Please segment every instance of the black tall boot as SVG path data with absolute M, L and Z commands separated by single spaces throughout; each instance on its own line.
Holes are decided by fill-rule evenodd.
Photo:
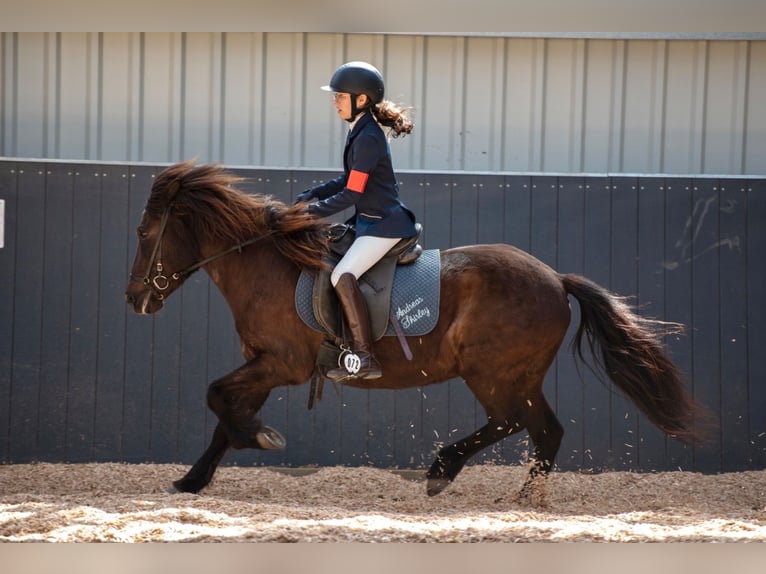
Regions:
M 381 366 L 373 354 L 371 348 L 371 327 L 368 307 L 354 275 L 350 273 L 344 273 L 337 282 L 335 289 L 352 337 L 352 352 L 359 357 L 358 372 L 351 374 L 344 365 L 330 370 L 327 374 L 328 378 L 335 381 L 352 378 L 374 379 L 382 376 Z

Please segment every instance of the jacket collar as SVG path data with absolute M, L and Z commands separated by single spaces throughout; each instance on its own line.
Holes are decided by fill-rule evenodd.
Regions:
M 351 124 L 349 133 L 348 140 L 349 141 L 358 135 L 365 126 L 369 124 L 370 121 L 374 121 L 374 119 L 371 112 L 368 110 L 359 115 Z

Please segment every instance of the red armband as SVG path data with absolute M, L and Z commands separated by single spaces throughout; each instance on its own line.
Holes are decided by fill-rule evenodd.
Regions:
M 359 193 L 363 193 L 365 189 L 369 174 L 355 170 L 351 170 L 348 179 L 346 187 L 350 190 Z

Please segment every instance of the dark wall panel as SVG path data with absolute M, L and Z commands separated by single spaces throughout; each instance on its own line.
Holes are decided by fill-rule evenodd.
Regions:
M 601 285 L 609 286 L 611 276 L 610 268 L 612 244 L 611 209 L 611 194 L 607 178 L 589 178 L 585 183 L 585 208 L 586 218 L 584 238 L 584 259 L 583 274 Z M 584 448 L 586 457 L 585 465 L 597 468 L 615 465 L 613 446 L 613 429 L 610 423 L 614 415 L 611 409 L 611 400 L 614 389 L 597 378 L 589 370 L 582 370 L 585 383 L 583 400 L 584 408 Z
M 41 386 L 39 408 L 45 415 L 40 419 L 38 433 L 38 447 L 42 455 L 53 460 L 64 460 L 68 458 L 66 433 L 61 430 L 67 426 L 68 395 L 66 374 L 69 368 L 70 354 L 69 331 L 72 295 L 72 262 L 73 242 L 69 240 L 74 234 L 73 210 L 74 165 L 63 165 L 46 171 L 45 187 L 46 191 L 44 219 L 44 267 L 43 274 L 46 281 L 42 302 L 42 335 Z M 95 265 L 90 279 L 98 280 Z
M 737 461 L 737 465 L 747 465 L 753 468 L 766 468 L 766 383 L 766 355 L 763 351 L 766 338 L 766 299 L 763 295 L 766 290 L 766 267 L 764 263 L 766 250 L 766 180 L 746 181 L 746 203 L 744 207 L 746 214 L 746 237 L 740 243 L 740 248 L 745 252 L 746 268 L 746 280 L 744 291 L 747 304 L 747 321 L 746 334 L 747 362 L 745 375 L 747 390 L 747 400 L 748 438 L 749 448 L 745 458 Z M 731 385 L 731 381 L 721 384 Z
M 15 162 L 2 162 L 0 166 L 0 199 L 4 200 L 5 219 L 3 232 L 4 246 L 0 251 L 0 298 L 4 303 L 0 308 L 0 461 L 10 461 L 11 422 L 11 398 L 13 371 L 15 288 L 17 245 L 16 239 L 17 219 L 17 171 Z
M 506 177 L 505 187 L 506 191 L 505 198 L 505 232 L 503 241 L 526 251 L 530 251 L 532 196 L 532 177 L 524 175 L 511 175 Z
M 720 307 L 720 375 L 712 381 L 720 394 L 721 410 L 721 441 L 728 446 L 722 450 L 721 467 L 723 471 L 735 469 L 738 461 L 746 458 L 749 447 L 747 402 L 747 377 L 747 361 L 746 334 L 748 313 L 747 300 L 742 287 L 746 284 L 747 262 L 740 245 L 746 226 L 746 182 L 739 180 L 719 182 L 719 222 L 717 247 L 719 252 L 720 291 L 719 295 Z
M 122 451 L 121 458 L 127 462 L 143 462 L 151 460 L 150 452 L 153 429 L 151 425 L 153 372 L 152 365 L 154 323 L 165 319 L 159 316 L 145 317 L 127 311 L 125 334 L 125 360 Z M 128 235 L 128 265 L 125 272 L 125 281 L 132 265 L 137 242 L 135 230 L 139 223 L 143 209 L 157 169 L 149 166 L 136 166 L 131 168 L 128 195 L 129 230 Z
M 16 266 L 14 275 L 2 273 L 14 283 L 14 295 L 11 304 L 2 306 L 4 312 L 13 312 L 13 331 L 3 335 L 12 337 L 11 379 L 9 383 L 10 394 L 9 433 L 9 461 L 22 461 L 34 457 L 38 450 L 39 411 L 40 386 L 43 354 L 42 343 L 44 266 L 45 200 L 44 165 L 39 163 L 17 164 L 16 228 L 7 230 L 7 234 L 14 234 L 16 241 Z M 65 426 L 60 426 L 58 432 L 65 433 Z M 61 408 L 55 414 L 61 418 Z
M 720 324 L 721 301 L 720 296 L 720 252 L 716 245 L 719 239 L 720 201 L 717 180 L 702 179 L 694 181 L 692 194 L 693 208 L 689 221 L 690 227 L 685 238 L 689 242 L 688 255 L 690 259 L 692 291 L 692 318 L 694 329 L 692 333 L 693 359 L 691 375 L 694 385 L 695 398 L 709 405 L 715 405 L 715 413 L 722 425 L 711 439 L 713 448 L 705 449 L 695 453 L 694 463 L 716 471 L 721 470 L 722 449 L 721 444 L 723 428 L 720 395 L 721 388 L 719 384 L 721 371 Z
M 638 192 L 636 188 L 636 181 L 630 178 L 610 178 L 606 185 L 611 197 L 611 239 L 609 288 L 616 293 L 631 294 L 638 294 L 637 271 L 638 249 Z M 612 428 L 611 447 L 613 455 L 611 464 L 616 468 L 627 470 L 636 467 L 638 455 L 638 409 L 619 393 L 611 393 Z
M 569 347 L 579 322 L 580 312 L 578 304 L 571 304 L 571 320 L 567 335 L 554 365 L 556 386 L 555 401 L 551 395 L 548 399 L 566 430 L 560 450 L 559 463 L 577 467 L 591 466 L 591 459 L 585 457 L 584 435 L 585 415 L 583 408 L 584 387 L 580 379 L 580 372 Z M 562 273 L 573 273 L 582 274 L 584 261 L 585 205 L 585 180 L 581 178 L 568 178 L 559 182 L 559 189 L 557 210 L 558 232 L 557 269 Z
M 692 225 L 693 202 L 692 195 L 693 180 L 685 179 L 674 180 L 666 179 L 664 183 L 665 199 L 665 313 L 663 319 L 679 323 L 686 326 L 686 334 L 670 337 L 667 342 L 675 362 L 681 371 L 687 375 L 690 388 L 694 391 L 694 381 L 693 377 L 694 357 L 693 335 L 695 328 L 692 309 L 693 283 L 691 264 L 690 234 L 695 229 Z M 666 465 L 670 468 L 689 470 L 693 464 L 693 450 L 671 440 L 667 442 L 667 456 Z
M 708 446 L 693 449 L 666 438 L 610 384 L 599 381 L 586 367 L 576 364 L 568 348 L 579 318 L 579 307 L 572 301 L 572 321 L 565 343 L 545 381 L 546 396 L 566 429 L 558 464 L 563 469 L 692 470 L 714 472 L 766 467 L 766 394 L 761 383 L 766 373 L 763 289 L 766 279 L 766 182 L 762 179 L 443 173 L 401 173 L 401 196 L 424 225 L 423 247 L 438 250 L 466 244 L 506 242 L 528 251 L 563 273 L 580 273 L 631 299 L 648 315 L 685 324 L 687 333 L 667 338 L 668 348 L 697 396 L 719 420 Z M 136 244 L 134 231 L 159 166 L 25 162 L 0 160 L 0 195 L 6 202 L 5 248 L 0 251 L 1 297 L 9 303 L 0 308 L 0 462 L 59 461 L 194 462 L 208 442 L 216 422 L 204 403 L 208 384 L 243 363 L 230 312 L 222 297 L 203 272 L 194 275 L 157 316 L 137 316 L 127 309 L 122 295 Z M 384 467 L 427 467 L 439 446 L 469 434 L 484 424 L 485 413 L 461 379 L 444 384 L 398 391 L 373 391 L 325 385 L 323 400 L 308 412 L 308 385 L 275 390 L 262 409 L 263 421 L 285 433 L 289 444 L 283 451 L 234 451 L 224 463 L 248 465 L 374 465 Z M 242 169 L 242 189 L 291 202 L 299 192 L 334 175 L 323 171 Z M 485 451 L 474 460 L 517 464 L 527 457 L 529 445 L 523 432 Z
M 95 460 L 113 460 L 118 457 L 122 446 L 122 437 L 124 389 L 126 308 L 123 294 L 126 272 L 131 263 L 128 247 L 130 236 L 136 223 L 129 218 L 129 202 L 130 169 L 126 166 L 106 166 L 99 166 L 103 176 L 100 194 L 100 221 L 98 291 L 98 340 L 96 368 L 96 384 L 93 456 Z
M 663 178 L 631 178 L 631 184 L 637 188 L 636 232 L 637 246 L 636 260 L 637 288 L 635 302 L 646 314 L 660 318 L 666 317 L 665 294 L 665 212 L 664 208 L 665 196 L 665 183 Z M 638 416 L 636 434 L 637 466 L 645 468 L 661 468 L 666 466 L 666 436 L 644 417 Z
M 66 440 L 67 458 L 75 462 L 84 462 L 92 459 L 92 448 L 94 440 L 94 427 L 96 388 L 97 349 L 98 345 L 99 280 L 100 227 L 101 223 L 100 210 L 102 173 L 100 166 L 85 165 L 75 169 L 72 217 L 73 232 L 71 241 L 72 257 L 72 269 L 69 338 L 69 367 L 66 391 L 67 409 Z

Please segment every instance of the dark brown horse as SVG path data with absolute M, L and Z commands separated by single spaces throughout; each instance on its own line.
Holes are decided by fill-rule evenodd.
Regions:
M 441 493 L 474 454 L 507 436 L 526 429 L 534 445 L 528 487 L 534 477 L 551 471 L 564 431 L 542 392 L 543 380 L 562 343 L 570 321 L 569 294 L 581 305 L 581 322 L 572 347 L 582 360 L 585 340 L 601 368 L 616 385 L 663 432 L 684 442 L 696 443 L 696 406 L 685 392 L 677 370 L 663 348 L 661 337 L 680 326 L 640 317 L 618 297 L 580 275 L 560 275 L 532 256 L 509 245 L 474 245 L 441 251 L 441 295 L 437 327 L 412 345 L 413 361 L 401 361 L 402 351 L 395 337 L 384 337 L 374 347 L 383 367 L 384 378 L 354 383 L 361 387 L 395 389 L 433 384 L 461 376 L 487 413 L 487 424 L 466 437 L 441 449 L 427 474 L 427 494 Z M 154 314 L 189 275 L 202 267 L 221 291 L 232 311 L 246 363 L 208 386 L 207 403 L 219 420 L 208 448 L 185 476 L 173 484 L 178 491 L 198 492 L 208 484 L 227 448 L 278 448 L 284 445 L 280 435 L 260 422 L 259 411 L 274 387 L 304 384 L 310 379 L 323 336 L 303 323 L 294 308 L 294 290 L 302 269 L 318 270 L 326 250 L 328 223 L 302 213 L 300 206 L 289 207 L 267 196 L 242 194 L 233 187 L 239 180 L 219 166 L 199 166 L 187 161 L 167 168 L 155 179 L 138 231 L 139 243 L 125 297 L 136 313 Z

